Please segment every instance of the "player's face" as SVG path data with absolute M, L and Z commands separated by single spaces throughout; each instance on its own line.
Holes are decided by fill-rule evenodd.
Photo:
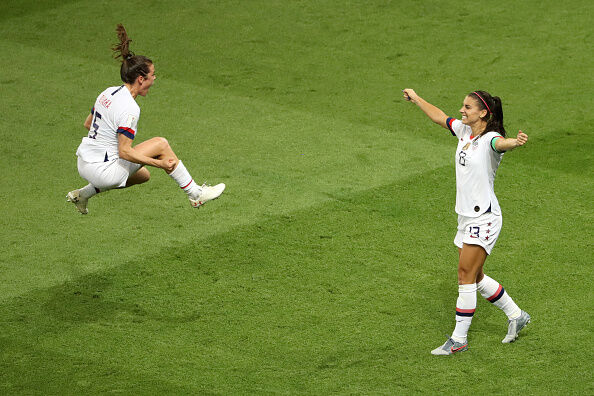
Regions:
M 486 117 L 487 111 L 483 109 L 481 110 L 477 102 L 473 97 L 467 96 L 464 100 L 462 107 L 460 110 L 462 117 L 462 123 L 469 125 L 473 125 L 481 121 L 481 117 Z
M 154 65 L 152 63 L 149 67 L 149 72 L 146 77 L 144 77 L 139 81 L 141 81 L 141 85 L 138 94 L 142 96 L 146 96 L 148 93 L 148 91 L 152 85 L 153 85 L 156 78 Z

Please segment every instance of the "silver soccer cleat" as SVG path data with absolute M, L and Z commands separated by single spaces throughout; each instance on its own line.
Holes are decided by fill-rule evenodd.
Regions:
M 510 343 L 515 341 L 518 337 L 518 333 L 529 323 L 530 323 L 531 319 L 530 315 L 524 311 L 521 311 L 521 315 L 517 319 L 508 321 L 508 331 L 506 337 L 502 341 L 502 343 Z
M 195 198 L 189 197 L 189 200 L 193 208 L 198 208 L 203 205 L 207 202 L 213 200 L 217 198 L 222 194 L 226 187 L 224 183 L 221 183 L 214 186 L 209 186 L 205 184 L 201 186 L 201 191 Z
M 67 202 L 72 202 L 75 206 L 78 211 L 83 215 L 88 214 L 87 203 L 88 205 L 88 198 L 84 198 L 80 197 L 80 190 L 75 190 L 70 192 L 69 192 L 66 197 Z
M 462 352 L 468 350 L 468 342 L 460 343 L 455 341 L 451 338 L 448 337 L 448 340 L 441 346 L 431 351 L 431 355 L 451 355 L 455 353 Z

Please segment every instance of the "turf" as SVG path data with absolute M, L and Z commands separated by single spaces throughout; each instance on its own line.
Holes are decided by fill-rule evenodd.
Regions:
M 592 3 L 578 0 L 568 7 L 557 2 L 416 1 L 320 2 L 296 1 L 42 2 L 6 0 L 0 4 L 0 104 L 2 225 L 0 251 L 0 392 L 4 394 L 426 394 L 440 392 L 448 394 L 593 394 L 592 313 L 592 178 L 593 82 L 591 78 Z M 401 99 L 400 89 L 410 87 L 454 117 L 468 91 L 484 89 L 502 97 L 508 133 L 522 129 L 531 137 L 528 146 L 505 155 L 497 176 L 496 191 L 504 213 L 504 230 L 485 268 L 534 319 L 515 344 L 501 345 L 507 318 L 480 298 L 470 334 L 470 352 L 443 359 L 428 354 L 452 330 L 456 285 L 453 143 L 450 134 L 429 122 L 417 108 Z M 108 52 L 118 22 L 124 22 L 133 40 L 131 49 L 154 60 L 158 78 L 148 97 L 138 99 L 142 111 L 137 140 L 164 135 L 197 180 L 229 185 L 222 198 L 194 211 L 172 180 L 154 168 L 150 183 L 99 195 L 91 200 L 89 216 L 80 216 L 63 200 L 67 191 L 84 184 L 77 173 L 74 152 L 84 132 L 82 124 L 97 94 L 108 85 L 119 85 L 117 65 Z

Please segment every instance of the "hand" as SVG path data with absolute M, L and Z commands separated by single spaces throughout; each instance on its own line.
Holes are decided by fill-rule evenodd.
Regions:
M 404 96 L 405 100 L 410 101 L 414 103 L 416 103 L 416 99 L 419 97 L 413 89 L 403 89 L 402 91 L 403 93 L 403 98 Z
M 528 136 L 520 130 L 518 133 L 516 140 L 517 144 L 517 147 L 522 146 L 527 143 L 528 137 Z
M 161 166 L 159 166 L 167 172 L 165 173 L 171 173 L 176 167 L 176 163 L 174 159 L 170 158 L 166 159 L 164 159 L 159 161 Z

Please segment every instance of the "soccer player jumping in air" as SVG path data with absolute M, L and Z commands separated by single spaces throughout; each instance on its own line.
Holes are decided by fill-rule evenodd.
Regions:
M 88 214 L 88 200 L 97 193 L 116 188 L 123 188 L 146 182 L 150 179 L 150 174 L 145 164 L 162 169 L 173 178 L 186 193 L 192 206 L 198 208 L 205 203 L 220 196 L 225 188 L 225 184 L 221 183 L 214 186 L 197 185 L 182 162 L 175 154 L 166 139 L 162 137 L 155 137 L 134 146 L 132 144 L 137 132 L 137 125 L 141 110 L 135 100 L 138 95 L 145 97 L 156 78 L 154 64 L 148 57 L 133 54 L 129 49 L 130 40 L 124 27 L 120 24 L 116 29 L 120 43 L 113 47 L 115 57 L 121 59 L 120 75 L 124 85 L 107 88 L 99 95 L 92 110 L 84 124 L 89 133 L 83 139 L 77 150 L 79 174 L 90 183 L 84 187 L 67 193 L 67 201 L 72 202 L 81 214 Z
M 441 346 L 431 351 L 432 355 L 449 355 L 468 350 L 467 334 L 477 305 L 476 290 L 486 299 L 502 310 L 508 317 L 508 331 L 502 343 L 510 343 L 515 341 L 520 330 L 530 322 L 530 315 L 521 310 L 498 282 L 484 274 L 483 265 L 494 246 L 502 226 L 502 213 L 494 189 L 494 178 L 504 153 L 525 144 L 529 137 L 520 130 L 516 138 L 507 138 L 503 123 L 503 114 L 501 100 L 484 91 L 475 91 L 467 95 L 460 110 L 461 120 L 447 117 L 443 111 L 422 99 L 411 89 L 403 89 L 404 98 L 419 106 L 424 113 L 434 122 L 447 129 L 458 139 L 455 161 L 457 194 L 455 209 L 458 215 L 458 230 L 454 242 L 459 252 L 458 276 L 459 292 L 456 307 L 456 325 L 451 337 Z

